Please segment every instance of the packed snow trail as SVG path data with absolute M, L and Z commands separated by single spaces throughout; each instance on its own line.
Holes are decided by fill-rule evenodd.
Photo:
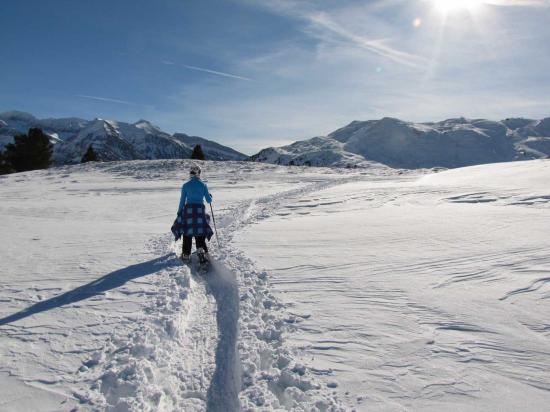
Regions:
M 240 409 L 238 395 L 240 390 L 241 378 L 240 360 L 237 351 L 239 306 L 239 291 L 234 275 L 228 270 L 213 259 L 210 264 L 210 268 L 205 277 L 209 291 L 214 295 L 217 304 L 216 315 L 218 330 L 218 341 L 215 359 L 216 366 L 207 395 L 207 410 L 212 412 L 221 411 L 234 412 Z

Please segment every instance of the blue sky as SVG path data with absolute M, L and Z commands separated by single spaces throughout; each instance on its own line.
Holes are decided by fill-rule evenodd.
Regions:
M 168 132 L 182 132 L 216 140 L 249 154 L 263 148 L 328 133 L 354 120 L 366 120 L 389 116 L 414 121 L 434 121 L 456 116 L 497 119 L 515 116 L 535 118 L 550 117 L 550 0 L 384 0 L 380 1 L 320 0 L 49 0 L 3 0 L 0 18 L 0 111 L 23 110 L 41 117 L 98 117 L 133 122 L 145 118 Z

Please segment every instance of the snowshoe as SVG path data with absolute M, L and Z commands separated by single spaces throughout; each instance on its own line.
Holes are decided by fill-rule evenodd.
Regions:
M 201 271 L 205 271 L 208 269 L 209 265 L 209 260 L 208 253 L 202 248 L 198 248 L 197 251 L 197 255 L 199 259 L 199 268 Z
M 191 261 L 191 256 L 186 254 L 184 254 L 182 253 L 180 257 L 180 258 L 184 264 L 189 264 Z

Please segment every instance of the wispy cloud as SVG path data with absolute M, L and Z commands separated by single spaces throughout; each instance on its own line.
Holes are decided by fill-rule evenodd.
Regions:
M 314 1 L 275 0 L 268 2 L 263 2 L 256 6 L 290 18 L 298 19 L 306 22 L 308 26 L 305 30 L 307 34 L 323 41 L 340 40 L 371 53 L 381 56 L 399 64 L 416 68 L 425 68 L 428 63 L 427 59 L 398 49 L 389 45 L 387 39 L 382 40 L 364 37 L 348 29 L 346 24 L 342 24 L 333 18 L 334 10 L 321 10 Z M 369 9 L 378 10 L 394 5 L 394 1 L 386 0 L 367 4 Z M 236 0 L 248 4 L 252 5 L 251 0 Z M 339 10 L 346 10 L 345 2 Z M 543 0 L 529 0 L 533 1 L 545 1 Z
M 428 62 L 425 58 L 414 55 L 394 48 L 387 45 L 384 40 L 373 40 L 353 33 L 335 21 L 326 13 L 321 12 L 307 16 L 308 20 L 315 26 L 331 33 L 349 42 L 358 47 L 391 60 L 397 63 L 408 66 L 418 68 L 425 68 Z
M 245 77 L 232 74 L 213 70 L 199 67 L 195 66 L 187 65 L 183 64 L 182 66 L 188 69 L 193 70 L 199 71 L 203 72 L 220 76 L 238 79 L 248 81 L 252 81 L 252 79 Z
M 169 60 L 165 60 L 161 62 L 166 65 L 174 65 L 182 67 L 188 69 L 224 77 L 236 79 L 247 81 L 254 81 L 250 78 L 233 74 L 200 67 L 191 65 L 183 64 L 178 64 Z
M 501 6 L 520 6 L 541 7 L 550 7 L 550 0 L 485 0 L 484 3 L 489 4 Z
M 116 99 L 105 97 L 86 95 L 81 94 L 77 94 L 76 97 L 82 98 L 99 101 L 106 102 L 121 104 L 132 106 L 147 107 L 152 107 L 150 106 L 136 103 L 128 101 Z

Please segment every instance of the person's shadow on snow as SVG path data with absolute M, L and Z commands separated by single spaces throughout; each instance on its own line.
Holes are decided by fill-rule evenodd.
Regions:
M 0 319 L 0 326 L 8 324 L 27 317 L 59 307 L 84 300 L 121 286 L 131 280 L 157 272 L 167 267 L 179 265 L 179 262 L 171 253 L 146 262 L 140 263 L 123 268 L 110 273 L 98 279 L 57 296 L 37 303 L 23 310 L 9 316 Z

